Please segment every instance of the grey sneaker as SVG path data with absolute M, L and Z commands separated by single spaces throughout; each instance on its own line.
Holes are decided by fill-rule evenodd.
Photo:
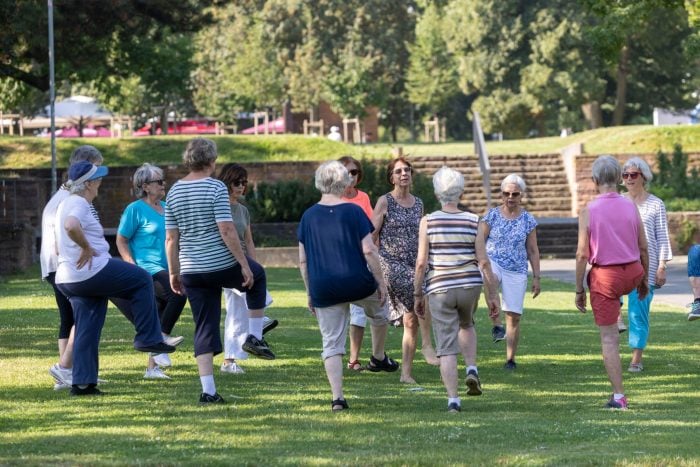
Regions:
M 468 389 L 467 395 L 472 396 L 477 396 L 482 395 L 482 390 L 479 377 L 477 372 L 473 370 L 470 370 L 467 375 L 465 383 Z
M 506 331 L 504 327 L 496 325 L 492 329 L 492 334 L 493 342 L 496 343 L 504 340 L 506 335 Z
M 700 302 L 694 301 L 690 306 L 691 310 L 689 313 L 687 317 L 688 321 L 692 321 L 700 319 Z
M 260 358 L 268 360 L 272 360 L 275 359 L 275 355 L 270 349 L 268 345 L 264 339 L 258 339 L 250 333 L 246 339 L 242 347 L 243 350 Z

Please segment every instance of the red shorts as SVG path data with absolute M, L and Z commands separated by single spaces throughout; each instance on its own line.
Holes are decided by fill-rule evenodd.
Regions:
M 617 322 L 621 307 L 620 298 L 635 289 L 642 281 L 644 277 L 644 270 L 642 264 L 639 261 L 622 265 L 601 266 L 593 265 L 588 275 L 588 282 L 590 293 L 590 300 L 595 322 L 599 326 L 611 325 Z

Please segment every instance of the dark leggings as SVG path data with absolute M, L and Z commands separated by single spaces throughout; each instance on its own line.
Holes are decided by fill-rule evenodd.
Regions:
M 180 316 L 187 300 L 186 296 L 179 295 L 173 292 L 170 285 L 169 272 L 162 270 L 152 276 L 154 284 L 154 288 L 159 314 L 162 332 L 169 335 Z
M 50 272 L 46 278 L 47 282 L 51 285 L 54 291 L 55 300 L 58 307 L 60 320 L 58 339 L 68 339 L 72 328 L 74 324 L 73 309 L 69 301 L 63 293 L 58 288 L 55 283 L 55 272 Z

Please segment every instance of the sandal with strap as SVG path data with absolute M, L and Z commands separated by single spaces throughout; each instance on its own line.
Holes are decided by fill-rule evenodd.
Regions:
M 344 399 L 335 399 L 337 400 L 333 400 L 331 404 L 332 412 L 337 412 L 349 409 L 349 407 L 346 400 Z
M 397 362 L 390 358 L 385 354 L 384 359 L 380 361 L 373 357 L 372 355 L 369 363 L 366 367 L 367 370 L 374 372 L 384 371 L 389 372 L 394 372 L 398 370 L 399 366 Z
M 364 368 L 359 360 L 354 360 L 356 361 L 349 361 L 346 367 L 350 370 L 356 371 L 358 372 L 364 370 Z

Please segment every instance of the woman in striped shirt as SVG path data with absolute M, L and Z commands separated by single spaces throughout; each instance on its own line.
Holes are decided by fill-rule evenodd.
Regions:
M 434 191 L 443 208 L 422 218 L 420 224 L 414 286 L 416 312 L 422 320 L 425 314 L 424 293 L 428 298 L 436 344 L 436 352 L 440 360 L 440 373 L 448 394 L 448 412 L 461 412 L 461 403 L 458 393 L 457 355 L 461 353 L 466 363 L 466 383 L 469 395 L 476 396 L 482 393 L 476 362 L 476 333 L 474 325 L 474 318 L 483 281 L 480 266 L 483 270 L 487 293 L 487 302 L 491 315 L 499 314 L 499 299 L 489 260 L 486 254 L 484 237 L 478 235 L 479 217 L 475 214 L 459 210 L 458 203 L 464 188 L 464 178 L 462 173 L 444 166 L 433 177 Z
M 223 399 L 216 391 L 213 375 L 213 356 L 222 352 L 220 332 L 221 302 L 222 287 L 233 288 L 246 293 L 247 304 L 252 316 L 262 315 L 265 303 L 266 277 L 264 269 L 256 262 L 245 256 L 232 218 L 227 188 L 222 182 L 211 177 L 215 170 L 217 152 L 215 142 L 204 138 L 195 138 L 188 144 L 183 156 L 183 163 L 190 172 L 169 190 L 166 200 L 165 216 L 166 230 L 166 249 L 172 290 L 178 293 L 187 295 L 191 305 L 195 326 L 194 347 L 202 388 L 199 404 L 224 403 Z M 243 349 L 256 355 L 265 355 L 270 352 L 262 337 L 262 329 L 256 330 L 251 329 Z
M 636 156 L 624 163 L 622 176 L 624 185 L 628 191 L 626 197 L 632 200 L 638 208 L 644 227 L 647 240 L 649 261 L 648 276 L 649 292 L 642 300 L 634 289 L 628 296 L 629 338 L 629 345 L 632 350 L 632 357 L 628 372 L 639 372 L 643 370 L 642 355 L 647 343 L 649 332 L 649 316 L 650 306 L 654 293 L 654 289 L 663 286 L 666 282 L 666 262 L 672 260 L 672 255 L 665 206 L 662 200 L 648 192 L 647 188 L 653 177 L 648 164 L 642 159 Z

